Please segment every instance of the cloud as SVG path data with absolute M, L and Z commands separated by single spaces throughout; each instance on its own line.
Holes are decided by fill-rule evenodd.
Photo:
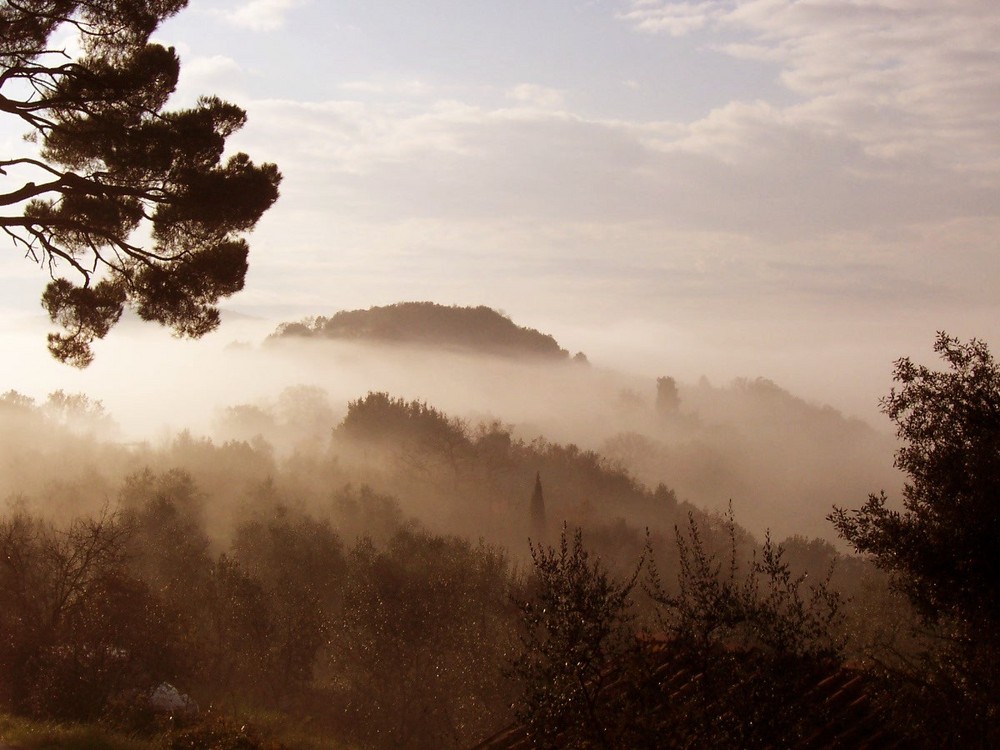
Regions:
M 560 90 L 535 84 L 522 83 L 506 91 L 507 98 L 512 100 L 522 105 L 544 109 L 553 109 L 562 107 L 565 103 L 565 92 Z
M 931 160 L 873 154 L 851 135 L 818 125 L 812 118 L 762 102 L 729 104 L 690 124 L 596 119 L 524 103 L 503 107 L 476 106 L 453 100 L 388 102 L 340 100 L 312 103 L 275 100 L 253 102 L 248 130 L 258 142 L 240 147 L 283 166 L 287 200 L 309 206 L 331 200 L 375 221 L 397 218 L 432 218 L 449 222 L 500 216 L 523 220 L 623 222 L 650 221 L 665 227 L 740 232 L 776 239 L 807 238 L 833 232 L 874 230 L 917 221 L 988 215 L 995 210 L 995 195 L 970 176 L 957 175 Z
M 1000 6 L 990 0 L 856 0 L 848 4 L 839 0 L 767 0 L 688 2 L 665 0 L 634 0 L 621 17 L 639 31 L 677 35 L 697 32 L 724 53 L 737 58 L 779 65 L 780 81 L 802 100 L 788 109 L 788 115 L 822 128 L 841 131 L 858 140 L 871 155 L 888 157 L 919 155 L 950 169 L 976 173 L 980 179 L 994 185 L 1000 184 L 1000 141 L 995 134 L 1000 117 L 1000 49 Z
M 808 345 L 844 340 L 844 330 L 861 330 L 884 345 L 885 330 L 928 331 L 942 326 L 977 333 L 994 316 L 1000 255 L 993 251 L 999 224 L 993 195 L 926 162 L 872 156 L 855 140 L 763 102 L 732 103 L 693 123 L 649 123 L 597 119 L 524 105 L 480 106 L 444 99 L 425 101 L 247 102 L 251 118 L 237 145 L 259 158 L 278 161 L 285 175 L 280 205 L 265 217 L 253 238 L 254 256 L 246 301 L 303 305 L 301 315 L 410 299 L 502 307 L 538 325 L 571 322 L 594 334 L 622 320 L 646 321 L 637 327 L 680 326 L 696 337 L 725 331 L 720 353 L 735 339 L 758 343 L 798 331 Z M 665 332 L 648 337 L 650 362 L 662 356 Z M 746 344 L 743 374 L 759 374 L 760 361 Z M 254 298 L 255 279 L 265 279 L 276 300 Z M 888 364 L 896 350 L 875 361 Z
M 222 55 L 213 55 L 211 56 L 194 57 L 185 61 L 182 70 L 185 77 L 199 81 L 215 82 L 221 79 L 228 79 L 243 74 L 243 68 L 232 58 Z
M 210 92 L 215 95 L 243 99 L 241 86 L 247 73 L 236 61 L 226 55 L 212 55 L 210 56 L 195 56 L 183 59 L 177 90 L 171 100 L 174 106 L 192 106 L 198 97 Z
M 710 0 L 706 2 L 661 2 L 657 0 L 633 0 L 630 10 L 620 14 L 620 18 L 630 23 L 639 31 L 647 33 L 666 33 L 675 37 L 683 36 L 706 26 L 718 15 L 720 3 Z
M 386 164 L 404 164 L 431 154 L 464 154 L 474 147 L 463 134 L 462 123 L 479 120 L 483 113 L 476 107 L 449 100 L 441 100 L 428 105 L 420 102 L 407 106 L 395 100 L 387 102 L 348 99 L 311 102 L 273 99 L 252 102 L 251 126 L 261 140 L 254 148 L 256 152 L 272 154 L 269 158 L 283 164 L 298 164 L 306 172 L 332 182 L 350 177 L 350 181 L 385 168 Z
M 385 302 L 401 284 L 413 296 L 473 304 L 489 290 L 503 307 L 520 297 L 594 319 L 628 310 L 638 315 L 726 317 L 737 306 L 802 317 L 807 306 L 821 323 L 849 299 L 852 315 L 871 321 L 923 316 L 919 325 L 950 325 L 947 310 L 995 308 L 1000 266 L 996 245 L 1000 142 L 996 138 L 1000 63 L 989 37 L 1000 38 L 993 4 L 954 0 L 947 15 L 928 0 L 678 2 L 633 2 L 623 19 L 645 33 L 696 35 L 704 50 L 771 66 L 794 97 L 775 102 L 751 93 L 688 122 L 638 121 L 575 112 L 569 93 L 528 82 L 508 89 L 446 89 L 377 81 L 350 81 L 325 102 L 247 101 L 250 121 L 238 145 L 283 167 L 283 213 L 262 223 L 260 247 L 296 248 L 296 258 L 328 264 L 318 273 L 306 262 L 287 287 L 307 289 L 313 277 L 362 279 L 349 293 L 364 307 L 375 289 Z M 290 274 L 263 265 L 261 273 Z
M 252 0 L 232 10 L 218 12 L 229 23 L 236 26 L 259 32 L 278 30 L 284 26 L 288 13 L 295 8 L 303 4 L 305 0 Z

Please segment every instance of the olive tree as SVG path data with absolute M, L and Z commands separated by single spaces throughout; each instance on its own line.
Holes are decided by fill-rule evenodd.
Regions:
M 524 689 L 515 711 L 535 747 L 550 748 L 576 746 L 607 748 L 628 746 L 626 739 L 639 725 L 631 679 L 619 690 L 608 690 L 624 670 L 637 674 L 643 671 L 633 594 L 642 565 L 642 559 L 628 579 L 619 581 L 599 560 L 591 561 L 579 528 L 570 536 L 564 526 L 558 548 L 532 545 L 533 578 L 529 583 L 530 596 L 520 601 L 522 653 L 512 663 L 512 673 Z

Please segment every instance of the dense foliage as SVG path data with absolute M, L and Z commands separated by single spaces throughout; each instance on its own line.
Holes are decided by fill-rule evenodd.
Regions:
M 651 492 L 623 467 L 574 444 L 562 445 L 539 438 L 529 442 L 514 436 L 510 427 L 494 421 L 474 428 L 420 401 L 407 401 L 379 391 L 349 403 L 347 413 L 333 434 L 337 449 L 371 472 L 376 472 L 393 494 L 425 497 L 436 505 L 436 512 L 448 514 L 455 529 L 475 536 L 485 523 L 497 523 L 508 532 L 503 542 L 517 544 L 532 535 L 539 542 L 539 527 L 531 525 L 531 492 L 538 476 L 545 485 L 545 516 L 556 521 L 547 528 L 554 533 L 561 518 L 576 517 L 604 523 L 622 517 L 640 526 L 649 524 L 666 529 L 674 523 L 678 509 L 677 497 L 666 486 Z M 636 534 L 636 548 L 643 544 Z
M 903 511 L 892 508 L 885 493 L 871 496 L 860 510 L 836 509 L 830 518 L 844 538 L 892 574 L 894 584 L 904 593 L 920 615 L 930 640 L 922 656 L 925 665 L 918 679 L 917 722 L 949 718 L 957 742 L 1000 742 L 1000 681 L 996 668 L 1000 655 L 1000 548 L 996 542 L 1000 536 L 1000 371 L 985 343 L 974 339 L 966 343 L 940 332 L 933 347 L 948 366 L 948 372 L 935 371 L 904 358 L 896 362 L 894 378 L 898 385 L 882 402 L 882 410 L 896 425 L 901 443 L 895 465 L 909 477 L 903 489 Z
M 634 670 L 640 657 L 632 593 L 636 586 L 640 567 L 626 580 L 619 581 L 598 561 L 591 561 L 578 528 L 570 540 L 566 528 L 562 531 L 558 547 L 531 546 L 534 570 L 533 597 L 520 603 L 522 623 L 522 652 L 513 663 L 513 673 L 525 687 L 518 705 L 518 715 L 536 747 L 549 748 L 594 745 L 598 747 L 619 746 L 643 718 L 633 710 L 631 691 L 608 690 L 609 684 L 620 677 L 608 666 L 625 664 Z
M 844 638 L 837 632 L 844 602 L 825 579 L 807 586 L 805 574 L 795 575 L 783 559 L 784 549 L 768 541 L 743 562 L 737 527 L 731 517 L 725 522 L 729 548 L 725 561 L 711 551 L 693 517 L 686 532 L 675 532 L 680 561 L 675 580 L 662 579 L 651 546 L 626 578 L 616 578 L 586 552 L 579 529 L 570 537 L 564 529 L 557 548 L 534 547 L 532 598 L 522 603 L 523 650 L 513 666 L 523 690 L 517 707 L 521 726 L 510 733 L 515 737 L 523 734 L 530 746 L 548 748 L 787 747 L 806 740 L 837 721 L 829 709 L 807 698 L 820 680 L 840 668 Z M 636 585 L 646 565 L 645 607 L 641 607 Z
M 150 710 L 144 701 L 161 682 L 181 685 L 202 705 L 311 714 L 324 730 L 370 747 L 435 747 L 461 747 L 504 718 L 510 692 L 497 680 L 511 645 L 512 613 L 505 594 L 516 581 L 501 551 L 455 538 L 398 528 L 383 547 L 361 538 L 348 549 L 329 521 L 280 504 L 238 524 L 228 550 L 213 555 L 200 517 L 199 500 L 189 475 L 176 471 L 160 475 L 144 472 L 130 477 L 122 491 L 122 511 L 59 526 L 21 510 L 0 522 L 0 701 L 7 708 L 33 716 L 135 722 Z
M 954 617 L 969 625 L 1000 622 L 1000 546 L 996 545 L 1000 534 L 1000 370 L 983 342 L 975 340 L 965 343 L 941 333 L 933 347 L 949 367 L 949 372 L 937 372 L 903 357 L 896 364 L 894 379 L 899 384 L 882 403 L 883 412 L 895 423 L 902 445 L 896 454 L 896 466 L 909 477 L 903 491 L 903 512 L 890 508 L 884 495 L 872 495 L 867 504 L 857 511 L 838 510 L 831 516 L 840 533 L 860 551 L 872 554 L 879 564 L 896 573 L 898 583 L 927 618 Z

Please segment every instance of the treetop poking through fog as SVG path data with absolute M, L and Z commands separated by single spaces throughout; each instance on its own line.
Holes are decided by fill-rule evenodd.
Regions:
M 0 110 L 30 127 L 25 152 L 0 159 L 1 206 L 23 210 L 21 215 L 0 215 L 0 226 L 17 247 L 53 276 L 42 297 L 43 306 L 64 332 L 49 334 L 49 349 L 57 359 L 82 367 L 92 361 L 91 342 L 105 336 L 128 304 L 145 320 L 169 326 L 179 336 L 200 337 L 219 323 L 218 300 L 242 289 L 247 268 L 248 245 L 242 237 L 276 200 L 281 177 L 275 164 L 255 165 L 244 152 L 223 159 L 227 138 L 244 125 L 245 111 L 216 97 L 201 97 L 193 108 L 165 112 L 164 108 L 177 83 L 180 63 L 174 50 L 148 41 L 158 25 L 188 4 L 184 0 L 28 0 L 0 8 Z M 78 32 L 81 52 L 76 58 L 59 49 L 53 38 L 59 29 Z
M 485 306 L 472 307 L 446 306 L 428 302 L 406 302 L 363 310 L 342 311 L 329 318 L 322 316 L 296 323 L 287 323 L 280 325 L 273 337 L 303 337 L 409 343 L 498 354 L 533 356 L 566 360 L 570 354 L 551 336 L 530 328 L 518 326 L 503 314 Z

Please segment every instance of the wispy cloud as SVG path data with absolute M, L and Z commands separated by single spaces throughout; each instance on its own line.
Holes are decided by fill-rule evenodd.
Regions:
M 788 116 L 852 135 L 872 154 L 885 157 L 918 156 L 957 170 L 976 171 L 982 178 L 997 185 L 1000 166 L 1000 141 L 995 134 L 1000 118 L 1000 49 L 994 41 L 1000 37 L 1000 5 L 990 0 L 858 0 L 848 3 L 837 0 L 768 0 L 685 2 L 670 0 L 633 0 L 621 17 L 639 31 L 677 35 L 697 32 L 722 52 L 734 57 L 774 63 L 780 67 L 780 80 L 803 101 L 788 110 Z
M 224 55 L 214 55 L 204 56 L 188 55 L 184 57 L 177 89 L 171 101 L 174 106 L 191 106 L 199 96 L 204 96 L 207 92 L 227 98 L 243 99 L 247 71 L 232 58 Z
M 303 4 L 308 0 L 252 0 L 234 9 L 218 12 L 225 20 L 233 25 L 256 31 L 274 31 L 283 27 L 287 16 L 293 9 Z
M 665 33 L 675 37 L 682 36 L 706 26 L 721 15 L 730 3 L 717 0 L 704 0 L 700 2 L 673 2 L 669 0 L 632 0 L 629 9 L 620 14 L 620 18 L 630 23 L 639 31 L 647 33 Z
M 524 83 L 507 90 L 507 97 L 519 104 L 546 109 L 561 108 L 565 103 L 565 91 L 535 84 Z
M 567 221 L 649 221 L 678 228 L 710 228 L 784 239 L 895 226 L 916 221 L 946 220 L 988 213 L 992 194 L 968 175 L 959 180 L 951 171 L 926 160 L 889 159 L 869 152 L 855 138 L 764 102 L 732 103 L 693 123 L 646 123 L 588 118 L 560 109 L 546 109 L 525 101 L 514 106 L 477 106 L 452 100 L 410 102 L 332 101 L 311 104 L 277 100 L 253 103 L 250 126 L 260 140 L 250 149 L 282 164 L 287 174 L 286 193 L 303 185 L 301 200 L 310 205 L 327 189 L 378 221 L 391 217 L 433 217 L 455 221 L 496 216 Z
M 237 62 L 228 56 L 220 55 L 214 55 L 206 57 L 193 57 L 185 62 L 182 73 L 187 77 L 201 81 L 216 81 L 221 78 L 229 78 L 240 74 L 244 71 Z

